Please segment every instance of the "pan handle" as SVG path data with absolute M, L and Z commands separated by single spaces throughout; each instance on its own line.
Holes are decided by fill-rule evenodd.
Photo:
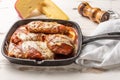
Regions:
M 92 42 L 98 40 L 107 39 L 120 40 L 120 32 L 110 32 L 112 33 L 107 33 L 94 36 L 83 36 L 83 43 L 81 44 L 86 44 L 90 42 Z
M 90 42 L 92 42 L 98 40 L 109 39 L 116 40 L 120 40 L 120 32 L 110 32 L 112 33 L 107 33 L 94 36 L 83 36 L 83 40 L 82 44 L 85 45 Z M 80 65 L 80 61 L 79 63 L 80 59 L 78 57 L 75 61 L 75 63 Z

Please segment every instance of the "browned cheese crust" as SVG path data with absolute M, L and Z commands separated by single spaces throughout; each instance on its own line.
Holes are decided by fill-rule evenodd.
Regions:
M 26 59 L 35 59 L 39 60 L 50 59 L 56 59 L 56 54 L 58 58 L 59 55 L 62 55 L 61 59 L 63 59 L 64 56 L 68 56 L 68 57 L 72 54 L 73 54 L 76 48 L 75 45 L 77 40 L 77 36 L 74 28 L 63 25 L 56 22 L 47 22 L 37 21 L 33 21 L 25 25 L 21 26 L 15 31 L 11 37 L 8 50 L 8 56 L 19 58 Z

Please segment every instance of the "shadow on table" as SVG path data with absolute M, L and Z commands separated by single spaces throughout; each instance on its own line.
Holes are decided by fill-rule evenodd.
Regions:
M 65 66 L 30 66 L 22 65 L 14 64 L 10 63 L 9 66 L 10 70 L 15 71 L 26 72 L 39 73 L 43 73 L 44 75 L 44 73 L 59 74 L 65 73 L 69 74 L 78 73 L 96 73 L 94 74 L 98 73 L 102 73 L 107 71 L 109 70 L 104 69 L 90 68 L 86 68 L 79 65 L 73 64 Z
M 102 73 L 108 71 L 115 70 L 120 71 L 120 68 L 116 67 L 118 68 L 106 69 L 94 68 L 84 67 L 80 65 L 74 64 L 63 66 L 34 66 L 22 65 L 10 63 L 10 62 L 4 59 L 5 60 L 2 60 L 0 68 L 2 69 L 2 68 L 6 70 L 6 71 L 15 72 L 25 72 L 40 73 L 51 73 L 55 74 L 58 73 L 56 74 L 61 73 L 59 74 L 64 73 L 69 73 L 67 74 L 76 73 Z
M 81 66 L 74 64 L 69 65 L 65 66 L 31 66 L 23 65 L 13 64 L 8 65 L 10 66 L 10 68 L 21 71 L 31 71 L 35 72 L 33 71 L 37 72 L 35 71 L 40 72 L 54 72 L 52 73 L 61 72 L 81 72 L 82 68 Z

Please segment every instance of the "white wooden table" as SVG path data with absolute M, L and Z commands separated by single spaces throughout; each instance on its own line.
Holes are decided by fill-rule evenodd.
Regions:
M 120 77 L 120 70 L 119 68 L 112 70 L 107 70 L 109 71 L 103 70 L 94 69 L 88 68 L 82 68 L 81 66 L 75 65 L 71 65 L 60 67 L 51 67 L 53 68 L 47 67 L 37 67 L 18 65 L 9 63 L 9 61 L 0 54 L 0 79 L 3 80 L 20 80 L 18 79 L 25 80 L 75 80 L 73 79 L 80 80 L 118 80 Z M 77 10 L 73 10 L 73 8 L 77 8 L 77 7 L 82 0 L 53 0 L 69 17 L 71 21 L 73 21 L 77 22 L 80 26 L 84 35 L 89 35 L 94 31 L 97 26 L 97 24 L 83 17 L 78 14 Z M 14 22 L 15 22 L 20 19 L 14 8 L 14 4 L 16 0 L 0 0 L 0 44 L 1 46 L 4 37 L 7 32 Z M 119 7 L 120 0 L 84 0 L 87 1 L 92 5 L 95 7 L 98 7 L 104 10 L 110 10 L 117 11 L 119 14 L 120 12 L 120 5 Z

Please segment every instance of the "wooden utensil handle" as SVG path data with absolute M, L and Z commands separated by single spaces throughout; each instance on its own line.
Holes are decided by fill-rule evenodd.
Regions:
M 104 11 L 99 8 L 94 8 L 90 6 L 87 2 L 82 2 L 78 7 L 78 12 L 83 16 L 88 18 L 93 21 L 97 23 L 103 22 L 109 19 L 110 15 L 107 11 Z

